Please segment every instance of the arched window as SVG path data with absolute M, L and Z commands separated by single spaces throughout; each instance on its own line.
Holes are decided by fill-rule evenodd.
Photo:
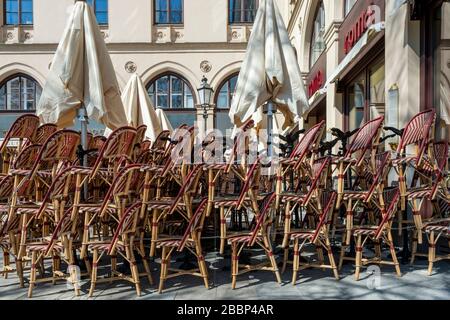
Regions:
M 173 109 L 194 108 L 194 98 L 190 87 L 185 79 L 178 75 L 171 73 L 160 76 L 151 82 L 150 83 L 147 88 L 148 93 L 155 107 L 158 107 L 166 109 Z
M 325 13 L 323 1 L 321 1 L 316 13 L 314 20 L 311 40 L 310 55 L 310 69 L 315 63 L 319 57 L 325 49 L 324 35 L 325 29 Z
M 33 0 L 4 0 L 4 9 L 5 25 L 33 25 Z
M 32 78 L 21 74 L 17 74 L 0 83 L 0 111 L 35 111 L 42 91 L 41 86 Z
M 219 88 L 218 93 L 216 100 L 216 104 L 217 108 L 224 109 L 230 108 L 231 104 L 231 101 L 235 93 L 237 80 L 238 78 L 238 74 L 235 74 L 230 77 L 225 81 L 223 82 Z
M 107 25 L 108 23 L 108 0 L 87 0 L 87 3 L 93 7 L 97 20 L 98 25 Z

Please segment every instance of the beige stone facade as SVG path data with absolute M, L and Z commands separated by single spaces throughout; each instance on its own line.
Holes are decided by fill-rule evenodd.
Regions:
M 146 85 L 159 76 L 166 73 L 172 73 L 181 77 L 187 82 L 194 96 L 194 103 L 198 103 L 199 99 L 196 88 L 200 86 L 203 74 L 207 77 L 210 84 L 216 91 L 227 78 L 238 73 L 245 53 L 247 43 L 252 27 L 252 23 L 228 23 L 229 0 L 184 0 L 183 23 L 174 25 L 158 25 L 154 23 L 154 0 L 108 0 L 108 25 L 101 26 L 116 72 L 119 84 L 123 89 L 130 76 L 130 72 L 137 70 Z M 62 34 L 66 19 L 75 0 L 33 0 L 33 26 L 10 26 L 4 24 L 4 0 L 0 0 L 0 82 L 15 74 L 24 74 L 31 77 L 43 86 L 56 48 Z M 199 127 L 203 126 L 202 110 L 186 110 L 187 114 L 196 115 Z M 287 0 L 277 0 L 280 9 L 287 20 Z M 216 122 L 213 116 L 208 116 L 208 127 L 212 128 Z M 225 109 L 221 116 L 222 121 L 228 121 Z M 214 110 L 210 110 L 209 114 L 214 115 Z M 11 117 L 16 116 L 8 112 Z

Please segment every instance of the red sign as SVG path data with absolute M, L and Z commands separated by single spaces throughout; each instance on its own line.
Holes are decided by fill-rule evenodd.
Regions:
M 344 47 L 344 53 L 347 54 L 353 47 L 358 41 L 365 32 L 370 26 L 373 23 L 375 11 L 369 8 L 367 11 L 363 11 L 353 26 L 348 32 L 345 38 Z
M 323 73 L 319 70 L 310 83 L 308 87 L 308 91 L 309 97 L 313 96 L 315 92 L 316 92 L 323 86 L 324 82 L 324 77 Z

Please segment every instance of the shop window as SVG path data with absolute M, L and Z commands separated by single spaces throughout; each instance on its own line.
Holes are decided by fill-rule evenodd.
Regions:
M 357 1 L 358 0 L 345 0 L 344 6 L 344 10 L 345 16 L 347 16 L 353 7 L 354 5 Z
M 325 49 L 324 33 L 325 31 L 325 13 L 323 1 L 321 1 L 318 8 L 314 19 L 311 39 L 310 54 L 310 68 L 313 66 L 320 56 Z
M 23 75 L 16 75 L 9 78 L 2 83 L 0 83 L 0 111 L 35 111 L 42 91 L 41 87 L 33 78 Z
M 370 120 L 385 114 L 385 69 L 384 60 L 379 58 L 371 63 L 346 85 L 347 124 L 345 129 L 352 130 L 358 128 L 364 123 Z

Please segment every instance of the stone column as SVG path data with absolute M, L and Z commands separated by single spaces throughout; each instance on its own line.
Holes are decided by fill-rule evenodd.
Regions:
M 195 105 L 196 111 L 196 117 L 199 134 L 203 134 L 204 132 L 204 110 L 203 106 L 199 105 Z M 209 131 L 214 129 L 215 108 L 215 104 L 211 104 L 207 109 L 207 129 L 208 133 Z

